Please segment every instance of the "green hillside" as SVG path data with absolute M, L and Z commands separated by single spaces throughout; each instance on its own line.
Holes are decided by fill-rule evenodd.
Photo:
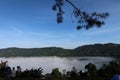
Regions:
M 78 56 L 76 57 L 81 56 L 113 56 L 117 57 L 115 56 L 119 57 L 120 55 L 120 44 L 109 43 L 107 44 L 98 44 L 88 45 L 80 46 L 74 49 L 65 49 L 58 47 L 53 47 L 37 48 L 10 48 L 0 49 L 0 57 L 13 57 L 22 56 L 26 57 L 35 56 L 59 56 L 63 57 L 70 56 Z

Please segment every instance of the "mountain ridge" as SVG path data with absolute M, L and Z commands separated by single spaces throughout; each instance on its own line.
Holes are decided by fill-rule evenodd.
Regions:
M 55 56 L 66 57 L 71 56 L 72 58 L 72 56 L 76 57 L 81 56 L 109 56 L 116 57 L 120 57 L 120 44 L 112 43 L 108 43 L 104 44 L 96 43 L 98 44 L 93 44 L 80 46 L 73 49 L 66 49 L 59 47 L 51 47 L 35 48 L 24 48 L 10 47 L 8 48 L 0 49 L 0 57 L 22 57 L 20 56 L 25 57 L 44 56 Z

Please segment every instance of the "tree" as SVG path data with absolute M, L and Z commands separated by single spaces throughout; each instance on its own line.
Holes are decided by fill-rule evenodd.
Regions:
M 79 80 L 77 78 L 78 76 L 77 71 L 75 67 L 73 67 L 70 73 L 70 80 Z
M 90 63 L 86 65 L 85 68 L 85 69 L 89 70 L 87 71 L 90 76 L 95 76 L 96 74 L 97 69 L 95 64 Z
M 77 29 L 78 30 L 82 29 L 83 28 L 87 30 L 91 28 L 96 26 L 97 27 L 99 28 L 100 27 L 104 24 L 104 21 L 103 20 L 110 15 L 107 13 L 97 13 L 95 12 L 91 13 L 91 14 L 85 11 L 83 11 L 77 7 L 69 0 L 55 0 L 55 3 L 52 8 L 54 11 L 58 11 L 57 14 L 57 23 L 62 23 L 63 21 L 63 17 L 64 11 L 62 7 L 64 5 L 64 1 L 65 1 L 71 5 L 74 9 L 72 13 L 72 15 L 76 20 L 78 24 Z
M 53 69 L 51 74 L 55 77 L 57 77 L 57 78 L 61 76 L 61 71 L 60 73 L 59 68 L 54 68 L 56 69 Z

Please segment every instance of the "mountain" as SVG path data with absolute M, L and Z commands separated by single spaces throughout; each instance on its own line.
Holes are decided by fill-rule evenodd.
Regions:
M 88 45 L 80 46 L 74 49 L 65 49 L 58 47 L 53 47 L 37 48 L 18 48 L 14 47 L 10 48 L 0 49 L 0 57 L 14 57 L 21 56 L 25 57 L 36 56 L 62 56 L 60 57 L 74 56 L 78 57 L 79 56 L 109 56 L 116 57 L 120 57 L 120 44 L 108 43 L 106 44 L 98 44 Z
M 87 45 L 81 46 L 74 49 L 72 53 L 74 53 L 75 56 L 120 56 L 120 44 L 109 43 L 107 44 L 101 44 Z
M 63 56 L 68 55 L 68 50 L 62 48 L 54 47 L 47 47 L 45 48 L 12 48 L 0 49 L 0 57 L 11 57 L 22 56 L 26 57 L 35 56 Z

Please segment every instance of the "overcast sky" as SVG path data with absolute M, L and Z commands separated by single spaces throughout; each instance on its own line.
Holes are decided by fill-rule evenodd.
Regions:
M 54 0 L 0 0 L 0 48 L 15 47 L 27 48 L 44 47 L 49 47 L 53 46 L 67 48 L 74 48 L 82 45 L 98 43 L 119 43 L 120 45 L 120 0 L 71 0 L 72 2 L 82 10 L 85 10 L 89 12 L 95 12 L 93 11 L 102 12 L 108 12 L 111 14 L 110 15 L 105 21 L 106 24 L 101 27 L 103 28 L 96 29 L 98 28 L 93 28 L 87 31 L 83 29 L 78 31 L 77 29 L 76 31 L 76 23 L 73 23 L 71 19 L 72 9 L 72 7 L 67 3 L 66 2 L 63 8 L 65 11 L 64 18 L 64 22 L 61 24 L 57 24 L 56 19 L 56 12 L 52 11 L 52 9 L 51 8 L 54 3 Z

